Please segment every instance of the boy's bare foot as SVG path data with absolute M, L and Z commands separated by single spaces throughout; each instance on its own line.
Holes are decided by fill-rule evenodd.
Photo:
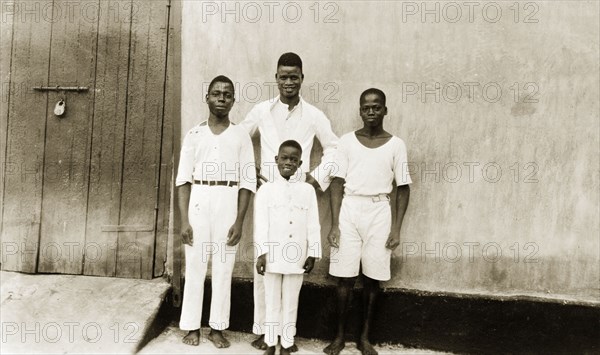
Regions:
M 286 349 L 291 353 L 293 353 L 298 351 L 298 348 L 296 344 L 294 344 L 288 348 Z
M 222 331 L 213 329 L 211 327 L 211 330 L 207 337 L 217 348 L 227 348 L 230 346 L 230 342 L 223 336 Z
M 270 346 L 272 347 L 267 347 L 265 352 L 264 355 L 274 355 L 275 353 L 276 347 L 274 346 Z
M 362 339 L 357 342 L 357 349 L 360 350 L 363 355 L 377 355 L 378 353 L 372 345 L 367 339 Z
M 291 353 L 291 349 L 290 351 L 291 346 L 290 348 L 285 348 L 282 346 L 281 345 L 280 351 L 280 355 L 290 355 Z
M 340 338 L 335 338 L 333 342 L 326 347 L 323 351 L 327 354 L 330 355 L 338 355 L 345 346 L 345 342 L 344 339 Z
M 259 350 L 266 350 L 268 347 L 264 340 L 264 335 L 265 334 L 261 335 L 250 344 L 255 348 Z
M 199 345 L 200 329 L 196 329 L 198 330 L 193 330 L 189 331 L 187 335 L 183 337 L 182 342 L 185 344 L 189 345 L 198 346 Z

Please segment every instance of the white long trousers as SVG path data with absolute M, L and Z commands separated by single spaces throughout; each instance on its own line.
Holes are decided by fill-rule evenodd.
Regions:
M 267 272 L 264 276 L 266 312 L 265 323 L 265 341 L 268 346 L 275 346 L 277 343 L 277 335 L 281 336 L 281 344 L 284 348 L 288 348 L 294 344 L 294 337 L 296 333 L 296 326 L 299 296 L 303 280 L 303 274 L 285 274 L 271 273 Z
M 226 245 L 228 231 L 235 221 L 237 212 L 238 187 L 218 186 L 192 185 L 189 208 L 189 220 L 193 230 L 193 246 L 185 245 L 186 266 L 184 290 L 180 326 L 181 330 L 194 330 L 200 328 L 204 290 L 204 284 L 209 261 L 211 261 L 212 273 L 211 277 L 212 287 L 212 294 L 210 310 L 209 327 L 218 330 L 228 329 L 229 325 L 232 274 L 236 257 L 237 245 L 232 247 Z

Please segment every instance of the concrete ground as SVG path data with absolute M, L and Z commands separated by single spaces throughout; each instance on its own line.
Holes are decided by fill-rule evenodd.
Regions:
M 161 334 L 146 345 L 140 352 L 140 354 L 235 354 L 254 354 L 259 355 L 265 352 L 253 348 L 249 343 L 257 337 L 252 334 L 228 331 L 226 331 L 225 335 L 232 345 L 226 349 L 218 349 L 206 338 L 209 328 L 202 328 L 201 340 L 199 346 L 192 346 L 181 343 L 181 339 L 187 332 L 180 330 L 176 324 L 171 324 Z M 296 343 L 299 348 L 298 355 L 309 354 L 324 354 L 322 350 L 328 343 L 318 340 L 300 338 L 296 338 Z M 397 345 L 385 345 L 376 347 L 380 355 L 393 354 L 448 354 L 446 353 L 417 349 L 410 349 Z M 360 354 L 354 343 L 348 342 L 341 355 L 349 355 Z
M 110 354 L 133 353 L 141 346 L 145 335 L 151 326 L 170 285 L 162 279 L 143 280 L 72 275 L 34 274 L 0 271 L 0 294 L 2 337 L 0 348 L 0 354 L 70 353 L 75 354 Z
M 249 345 L 256 335 L 245 333 L 226 331 L 226 335 L 233 345 L 226 349 L 217 349 L 206 338 L 209 329 L 203 329 L 200 346 L 184 345 L 181 340 L 185 333 L 179 329 L 176 323 L 169 324 L 159 335 L 161 321 L 156 317 L 170 287 L 164 279 L 146 280 L 82 276 L 78 275 L 30 274 L 0 271 L 0 315 L 1 331 L 0 354 L 132 354 L 138 351 L 142 354 L 263 354 Z M 321 354 L 327 343 L 323 341 L 297 338 L 298 354 Z M 398 345 L 376 346 L 380 354 L 442 354 L 425 350 L 408 349 Z M 349 343 L 341 354 L 360 354 L 354 343 Z

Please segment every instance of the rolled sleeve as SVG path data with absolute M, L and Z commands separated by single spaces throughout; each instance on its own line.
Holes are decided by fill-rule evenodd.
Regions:
M 260 119 L 260 115 L 258 111 L 258 108 L 255 106 L 246 116 L 243 121 L 238 124 L 241 128 L 242 128 L 252 137 L 257 132 L 259 124 Z
M 333 174 L 336 169 L 336 149 L 338 146 L 339 139 L 332 130 L 330 121 L 322 112 L 320 115 L 316 116 L 314 124 L 315 124 L 315 130 L 317 138 L 323 148 L 323 156 L 319 165 L 311 172 L 311 176 L 313 176 L 323 190 L 325 190 L 329 187 Z
M 195 148 L 194 146 L 189 131 L 184 138 L 180 154 L 180 156 L 177 176 L 176 179 L 176 186 L 180 186 L 186 183 L 193 183 L 193 177 Z
M 349 160 L 347 151 L 343 145 L 344 144 L 340 144 L 335 152 L 335 161 L 334 168 L 331 173 L 332 177 L 337 177 L 345 179 L 347 175 L 349 164 Z
M 394 175 L 395 181 L 397 186 L 401 186 L 411 184 L 412 182 L 410 175 L 408 163 L 407 158 L 407 150 L 404 141 L 400 139 L 400 143 L 394 156 Z

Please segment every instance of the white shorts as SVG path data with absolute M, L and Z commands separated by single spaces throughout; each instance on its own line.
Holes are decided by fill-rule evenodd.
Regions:
M 346 278 L 358 276 L 361 264 L 363 274 L 369 278 L 381 281 L 386 281 L 390 279 L 390 263 L 392 251 L 385 246 L 391 230 L 392 219 L 389 198 L 384 194 L 379 197 L 361 196 L 344 196 L 340 212 L 339 223 L 341 235 L 338 248 L 331 247 L 329 275 Z

